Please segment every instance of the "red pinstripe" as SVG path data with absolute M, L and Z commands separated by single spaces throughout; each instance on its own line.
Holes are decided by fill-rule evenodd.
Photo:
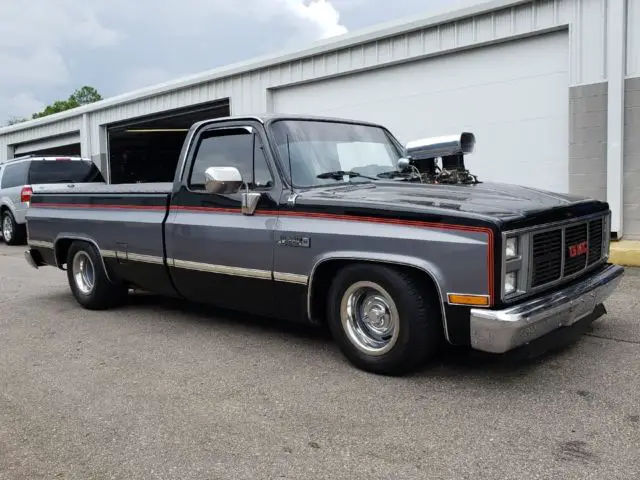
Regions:
M 352 221 L 372 223 L 388 224 L 459 231 L 485 233 L 488 238 L 487 268 L 488 272 L 488 288 L 491 306 L 494 302 L 494 233 L 492 229 L 485 227 L 470 226 L 413 220 L 374 217 L 313 212 L 304 212 L 269 210 L 256 210 L 256 215 L 284 216 L 304 218 L 314 218 L 332 220 Z M 93 204 L 51 203 L 34 203 L 31 207 L 58 208 L 89 208 L 115 210 L 150 210 L 154 211 L 165 210 L 166 206 L 122 205 Z M 239 208 L 234 208 L 191 206 L 170 206 L 171 211 L 190 211 L 194 212 L 239 213 Z

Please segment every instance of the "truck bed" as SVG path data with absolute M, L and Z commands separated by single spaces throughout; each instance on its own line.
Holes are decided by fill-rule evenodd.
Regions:
M 103 195 L 126 194 L 126 195 L 145 194 L 170 194 L 172 190 L 172 183 L 168 182 L 158 182 L 156 183 L 145 183 L 113 184 L 91 183 L 49 186 L 41 188 L 38 186 L 34 186 L 34 194 L 48 195 L 53 194 L 57 195 L 80 194 L 93 195 L 91 194 Z
M 90 241 L 98 250 L 108 269 L 118 277 L 140 285 L 154 285 L 161 289 L 159 293 L 174 294 L 166 264 L 164 223 L 169 211 L 168 207 L 172 189 L 172 183 L 110 184 L 66 186 L 41 192 L 35 189 L 27 215 L 29 244 L 40 248 L 43 253 L 43 260 L 50 265 L 60 266 L 66 262 L 66 250 L 74 239 Z M 132 268 L 129 262 L 144 259 L 143 267 Z M 58 242 L 64 236 L 64 241 Z

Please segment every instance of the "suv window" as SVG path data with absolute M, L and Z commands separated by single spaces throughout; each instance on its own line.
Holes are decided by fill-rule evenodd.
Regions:
M 5 166 L 1 181 L 0 186 L 3 189 L 26 185 L 28 182 L 27 177 L 30 161 L 20 161 L 20 162 L 9 164 Z
M 29 174 L 29 183 L 34 185 L 41 184 L 76 183 L 104 182 L 103 176 L 93 162 L 81 160 L 44 160 L 32 162 Z
M 205 183 L 204 171 L 210 167 L 236 167 L 240 172 L 244 181 L 248 183 L 250 188 L 267 188 L 272 186 L 272 176 L 258 136 L 255 136 L 255 149 L 254 145 L 254 135 L 243 128 L 213 130 L 203 133 L 197 148 L 188 187 L 196 189 L 204 189 Z M 255 154 L 255 179 L 253 172 L 253 164 Z

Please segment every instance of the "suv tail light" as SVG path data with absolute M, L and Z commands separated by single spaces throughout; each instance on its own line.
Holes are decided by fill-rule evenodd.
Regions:
M 22 203 L 26 203 L 30 202 L 33 192 L 32 187 L 28 186 L 24 186 L 21 190 L 20 195 L 20 199 Z

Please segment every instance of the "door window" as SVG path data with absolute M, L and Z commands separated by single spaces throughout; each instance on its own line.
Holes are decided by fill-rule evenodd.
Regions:
M 2 189 L 26 185 L 27 183 L 27 175 L 30 163 L 28 160 L 10 164 L 5 166 L 0 185 Z
M 236 167 L 242 176 L 243 181 L 247 182 L 250 189 L 261 189 L 270 188 L 273 184 L 273 179 L 259 137 L 255 134 L 242 127 L 237 128 L 212 130 L 203 133 L 198 144 L 189 181 L 189 188 L 196 190 L 205 190 L 205 178 L 204 173 L 208 167 Z

